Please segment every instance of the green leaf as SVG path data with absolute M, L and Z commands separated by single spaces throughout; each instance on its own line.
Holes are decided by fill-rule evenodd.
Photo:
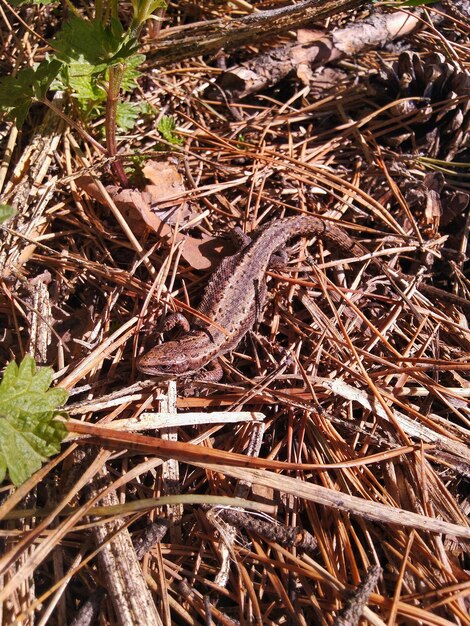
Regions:
M 106 102 L 107 96 L 105 86 L 108 79 L 108 71 L 109 67 L 105 63 L 98 65 L 93 65 L 86 60 L 83 55 L 79 55 L 76 59 L 64 65 L 60 77 L 60 82 L 56 81 L 55 87 L 59 89 L 69 88 L 73 96 L 78 100 L 82 110 L 89 109 L 94 104 L 100 104 Z M 134 90 L 136 86 L 136 80 L 141 74 L 136 68 L 145 61 L 145 55 L 132 55 L 125 63 L 125 67 L 121 87 L 124 92 Z
M 41 454 L 41 440 L 28 433 L 22 433 L 3 416 L 0 416 L 0 467 L 3 471 L 0 470 L 0 476 L 5 473 L 7 468 L 11 480 L 15 485 L 19 486 L 36 471 L 40 468 L 42 464 L 47 458 L 46 454 Z
M 144 8 L 146 9 L 149 15 L 158 8 L 167 8 L 167 3 L 163 0 L 152 0 L 149 4 L 147 0 L 130 0 L 133 7 L 134 12 L 136 13 L 140 11 Z
M 132 130 L 140 113 L 139 107 L 134 104 L 136 103 L 128 102 L 119 102 L 117 106 L 116 115 L 116 121 L 117 125 L 121 130 L 126 131 Z
M 150 19 L 152 14 L 155 10 L 160 8 L 164 9 L 167 7 L 167 3 L 163 0 L 131 0 L 134 14 L 131 26 L 131 29 L 139 29 L 146 20 Z
M 26 355 L 19 366 L 13 361 L 6 367 L 0 386 L 0 483 L 4 478 L 7 471 L 13 483 L 18 486 L 33 474 L 48 457 L 59 452 L 61 443 L 67 432 L 64 424 L 54 418 L 59 412 L 58 408 L 64 404 L 68 397 L 68 392 L 60 388 L 50 388 L 53 375 L 53 368 L 45 367 L 37 368 L 32 356 Z
M 103 65 L 95 66 L 90 64 L 81 57 L 77 60 L 71 62 L 65 66 L 62 74 L 64 82 L 72 91 L 74 96 L 81 102 L 104 102 L 106 99 L 106 91 L 98 82 L 99 78 L 98 73 L 107 67 Z
M 16 76 L 7 76 L 0 80 L 0 110 L 6 111 L 11 118 L 16 120 L 18 126 L 22 125 L 28 113 L 30 107 L 33 102 L 44 98 L 52 82 L 59 72 L 62 66 L 61 62 L 56 59 L 45 59 L 34 69 L 28 67 L 20 70 Z
M 16 213 L 16 209 L 12 206 L 7 204 L 0 204 L 0 224 L 1 224 L 7 221 L 13 217 Z
M 145 55 L 139 54 L 134 54 L 128 58 L 125 62 L 125 68 L 121 84 L 121 89 L 125 92 L 133 91 L 136 87 L 136 82 L 141 73 L 137 68 L 144 63 L 145 59 L 146 59 Z
M 171 116 L 162 116 L 157 125 L 157 129 L 164 139 L 170 143 L 174 145 L 180 145 L 183 143 L 183 139 L 181 138 L 175 133 L 176 125 L 174 118 Z
M 147 102 L 118 102 L 116 118 L 117 125 L 121 130 L 126 131 L 132 130 L 134 127 L 136 122 L 140 115 L 153 113 L 153 109 Z
M 119 20 L 112 18 L 109 25 L 105 25 L 101 20 L 94 20 L 90 21 L 74 16 L 64 24 L 56 39 L 50 43 L 56 52 L 57 58 L 67 64 L 80 61 L 86 62 L 95 67 L 96 72 L 102 72 L 104 68 L 121 61 L 124 62 L 137 51 L 138 43 L 134 38 L 127 37 Z

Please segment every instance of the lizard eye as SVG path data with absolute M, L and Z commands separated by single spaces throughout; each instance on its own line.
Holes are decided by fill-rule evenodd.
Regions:
M 173 367 L 172 365 L 168 365 L 160 364 L 159 366 L 158 364 L 158 369 L 159 369 L 166 372 L 169 371 L 170 371 L 174 368 Z

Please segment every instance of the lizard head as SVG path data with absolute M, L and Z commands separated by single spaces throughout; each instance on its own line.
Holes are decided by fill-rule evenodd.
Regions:
M 146 375 L 169 379 L 192 373 L 196 369 L 188 355 L 181 351 L 181 344 L 177 341 L 168 341 L 153 348 L 141 357 L 137 362 L 137 369 Z

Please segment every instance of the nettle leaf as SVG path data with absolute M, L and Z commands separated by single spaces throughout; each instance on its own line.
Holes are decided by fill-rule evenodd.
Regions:
M 133 91 L 136 87 L 136 82 L 138 77 L 142 74 L 137 68 L 143 64 L 146 58 L 144 54 L 135 54 L 127 58 L 125 62 L 125 68 L 121 84 L 121 89 L 125 92 Z
M 129 102 L 120 102 L 117 104 L 116 117 L 116 123 L 119 129 L 124 131 L 128 131 L 133 129 L 138 118 L 140 114 L 139 108 L 135 103 Z
M 79 102 L 82 110 L 90 109 L 90 106 L 106 102 L 107 95 L 105 86 L 108 80 L 108 74 L 109 66 L 105 64 L 91 65 L 81 54 L 76 60 L 64 65 L 60 74 L 53 86 L 59 89 L 70 89 L 73 95 Z M 125 63 L 125 68 L 121 85 L 122 92 L 135 90 L 137 78 L 142 74 L 136 69 L 145 59 L 145 55 L 132 55 Z M 99 114 L 103 114 L 100 109 Z
M 40 100 L 45 96 L 51 85 L 62 67 L 62 63 L 56 59 L 45 59 L 35 68 L 28 67 L 20 70 L 16 76 L 6 76 L 0 80 L 0 110 L 6 111 L 9 117 L 16 120 L 18 126 L 22 125 L 33 102 Z
M 80 101 L 85 101 L 104 102 L 106 99 L 106 91 L 98 82 L 100 78 L 98 74 L 106 68 L 103 64 L 99 66 L 94 66 L 82 59 L 70 63 L 64 67 L 63 77 L 65 83 L 72 91 L 74 96 Z
M 52 368 L 46 367 L 37 368 L 32 356 L 26 355 L 19 366 L 13 361 L 6 367 L 0 386 L 0 483 L 4 480 L 7 471 L 12 482 L 17 486 L 21 484 L 35 472 L 48 457 L 59 452 L 61 443 L 67 432 L 64 424 L 55 418 L 59 412 L 59 407 L 65 403 L 68 397 L 68 391 L 60 388 L 49 388 L 52 382 L 53 372 Z
M 101 65 L 108 66 L 121 61 L 124 62 L 137 51 L 138 43 L 134 38 L 127 37 L 119 20 L 112 18 L 109 25 L 105 25 L 101 20 L 95 20 L 89 21 L 75 16 L 66 22 L 56 38 L 51 44 L 56 52 L 57 58 L 68 64 L 81 59 L 96 67 L 96 72 L 102 71 Z
M 16 213 L 16 209 L 12 206 L 7 204 L 0 204 L 0 224 L 1 224 L 7 221 L 13 217 Z
M 117 106 L 116 121 L 118 128 L 124 131 L 128 131 L 133 129 L 139 116 L 143 114 L 146 115 L 152 114 L 155 110 L 146 102 L 119 102 Z

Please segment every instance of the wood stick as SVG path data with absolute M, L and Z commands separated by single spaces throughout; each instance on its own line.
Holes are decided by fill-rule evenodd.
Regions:
M 217 52 L 221 49 L 235 48 L 277 35 L 305 25 L 310 22 L 323 19 L 346 10 L 356 8 L 364 4 L 363 0 L 305 0 L 297 4 L 266 11 L 257 12 L 238 19 L 230 19 L 224 18 L 172 28 L 162 31 L 160 37 L 152 43 L 152 49 L 146 56 L 156 66 L 163 66 L 186 59 Z

